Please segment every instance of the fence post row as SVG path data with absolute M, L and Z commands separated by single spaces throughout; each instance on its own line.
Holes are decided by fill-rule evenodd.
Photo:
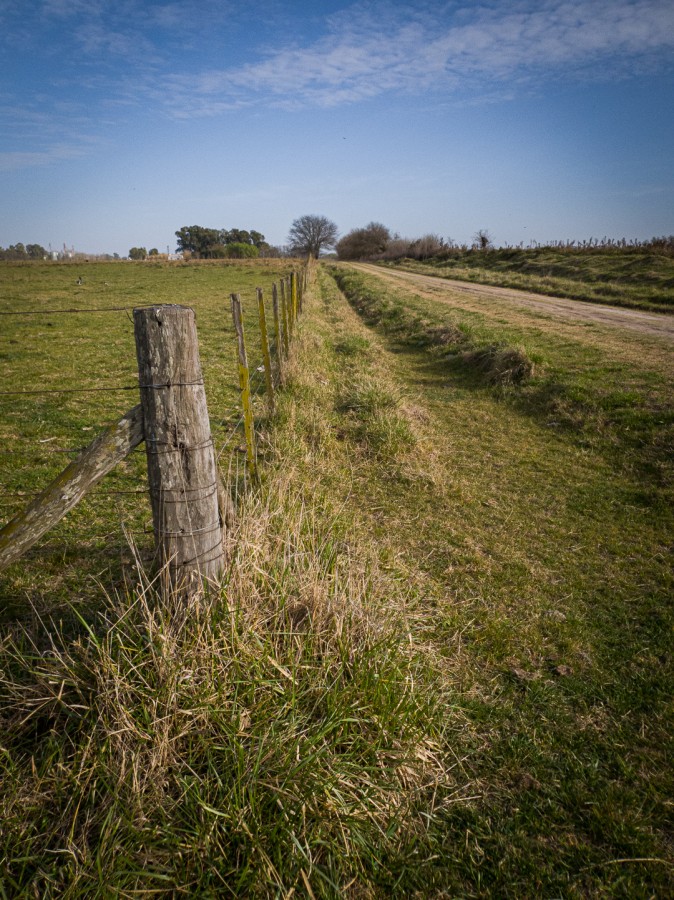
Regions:
M 218 500 L 218 477 L 198 347 L 194 311 L 176 304 L 134 309 L 134 323 L 142 408 L 143 412 L 149 484 L 156 546 L 159 562 L 168 579 L 168 587 L 179 590 L 195 586 L 203 579 L 218 579 L 224 568 L 223 523 L 221 519 Z

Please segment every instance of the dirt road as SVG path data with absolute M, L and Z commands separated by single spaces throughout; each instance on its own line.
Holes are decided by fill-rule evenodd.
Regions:
M 456 302 L 451 295 L 464 294 L 476 299 L 505 302 L 508 306 L 528 309 L 547 316 L 557 317 L 567 321 L 590 322 L 628 330 L 674 343 L 674 315 L 651 313 L 526 292 L 513 289 L 481 285 L 431 276 L 383 268 L 368 264 L 349 264 L 354 267 L 389 282 L 403 282 L 424 289 L 424 293 L 432 293 L 434 298 L 443 302 Z

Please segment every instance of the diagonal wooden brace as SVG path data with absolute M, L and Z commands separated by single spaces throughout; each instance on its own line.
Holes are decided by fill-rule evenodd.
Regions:
M 22 512 L 16 516 L 0 530 L 0 570 L 19 558 L 79 502 L 88 491 L 144 440 L 144 433 L 142 407 L 137 404 L 115 425 L 110 426 L 101 434 Z

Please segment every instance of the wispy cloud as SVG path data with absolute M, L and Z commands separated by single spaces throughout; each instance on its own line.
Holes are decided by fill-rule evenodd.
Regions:
M 674 5 L 668 0 L 548 0 L 542 3 L 516 2 L 505 7 L 499 3 L 459 9 L 448 20 L 439 7 L 428 3 L 411 12 L 406 4 L 385 3 L 347 9 L 327 19 L 327 32 L 315 41 L 265 53 L 261 61 L 236 68 L 211 69 L 188 77 L 175 72 L 168 79 L 183 116 L 189 107 L 188 96 L 194 99 L 194 115 L 220 111 L 232 101 L 287 106 L 312 104 L 328 108 L 392 92 L 447 92 L 461 87 L 480 86 L 503 79 L 526 80 L 534 76 L 583 73 L 584 78 L 627 73 L 636 62 L 671 56 L 674 45 Z
M 38 151 L 0 151 L 0 171 L 9 172 L 27 168 L 42 167 L 67 160 L 72 160 L 82 157 L 88 148 L 82 145 L 56 144 L 46 149 Z

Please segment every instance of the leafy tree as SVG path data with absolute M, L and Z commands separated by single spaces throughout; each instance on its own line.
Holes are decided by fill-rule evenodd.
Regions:
M 34 259 L 43 259 L 47 254 L 45 248 L 38 244 L 27 244 L 26 247 L 26 252 L 29 258 Z
M 318 257 L 322 249 L 329 249 L 335 246 L 338 234 L 338 229 L 335 223 L 323 216 L 315 215 L 305 215 L 294 220 L 289 231 L 288 240 L 292 254 L 302 255 Z
M 16 243 L 18 244 L 12 245 L 5 249 L 0 248 L 0 258 L 7 260 L 20 260 L 27 259 L 28 255 L 25 246 L 21 243 Z
M 150 248 L 148 255 L 151 256 L 158 256 L 159 254 L 159 252 L 157 248 L 152 248 L 151 250 Z
M 217 229 L 206 228 L 194 225 L 183 227 L 175 232 L 177 239 L 178 250 L 184 252 L 189 252 L 198 258 L 205 257 L 207 258 L 211 247 L 221 242 L 221 232 Z
M 129 258 L 133 260 L 145 260 L 148 254 L 146 248 L 142 247 L 134 247 L 129 250 Z
M 228 230 L 224 229 L 219 232 L 219 242 L 224 245 L 237 244 L 246 244 L 254 246 L 261 250 L 269 246 L 266 242 L 263 234 L 255 230 L 249 231 L 235 228 Z
M 336 245 L 337 253 L 340 259 L 364 259 L 373 258 L 384 252 L 391 238 L 389 229 L 381 223 L 372 222 L 363 228 L 354 229 L 342 238 Z

